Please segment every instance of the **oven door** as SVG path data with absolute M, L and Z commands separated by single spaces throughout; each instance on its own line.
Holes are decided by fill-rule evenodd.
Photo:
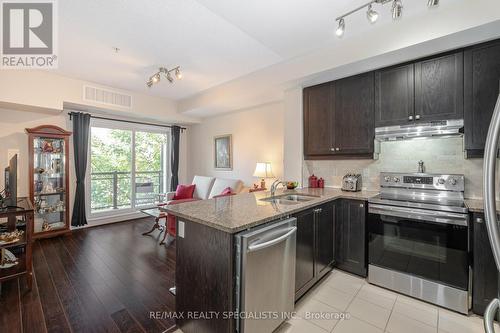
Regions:
M 468 289 L 469 260 L 468 249 L 468 215 L 453 213 L 374 204 L 370 204 L 368 224 L 369 236 L 369 264 L 408 274 L 439 283 L 464 290 Z

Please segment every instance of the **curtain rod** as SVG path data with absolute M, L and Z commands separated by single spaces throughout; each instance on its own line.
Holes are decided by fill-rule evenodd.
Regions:
M 95 115 L 90 114 L 90 117 L 96 119 L 106 120 L 113 121 L 129 123 L 144 125 L 155 126 L 160 127 L 171 128 L 174 126 L 172 125 L 167 125 L 151 123 L 128 120 L 110 118 L 98 116 L 93 116 Z M 70 116 L 70 120 L 72 120 L 72 115 L 76 113 L 77 112 L 69 112 L 68 115 Z M 181 131 L 183 131 L 187 129 L 188 128 L 182 127 L 180 127 Z

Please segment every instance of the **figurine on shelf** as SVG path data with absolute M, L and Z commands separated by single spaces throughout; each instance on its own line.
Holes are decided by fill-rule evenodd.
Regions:
M 53 159 L 51 165 L 52 173 L 61 173 L 61 169 L 62 165 L 61 159 Z
M 52 193 L 54 192 L 54 188 L 52 184 L 51 183 L 48 183 L 44 184 L 43 188 L 43 192 L 46 193 Z
M 35 168 L 35 172 L 39 174 L 41 174 L 45 173 L 45 169 L 40 167 L 36 167 L 38 168 Z
M 42 151 L 47 153 L 51 153 L 55 151 L 54 150 L 53 145 L 51 141 L 44 141 L 43 144 Z
M 38 180 L 36 181 L 35 182 L 35 186 L 34 184 L 35 190 L 35 192 L 38 193 L 42 191 L 43 189 L 43 181 Z
M 42 225 L 42 231 L 47 231 L 51 230 L 50 224 L 46 221 L 44 221 Z

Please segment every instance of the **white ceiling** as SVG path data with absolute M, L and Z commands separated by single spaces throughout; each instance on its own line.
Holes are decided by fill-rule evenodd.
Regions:
M 277 89 L 282 93 L 283 87 L 317 73 L 399 49 L 469 28 L 480 22 L 487 23 L 494 17 L 500 18 L 499 0 L 442 0 L 438 8 L 429 10 L 426 5 L 427 0 L 403 0 L 404 10 L 403 19 L 394 23 L 390 17 L 390 4 L 373 6 L 380 14 L 380 20 L 374 25 L 367 23 L 364 10 L 346 18 L 346 32 L 342 40 L 335 37 L 335 17 L 364 3 L 368 0 L 100 0 L 66 0 L 57 2 L 59 7 L 59 74 L 120 88 L 155 95 L 179 101 L 180 109 L 201 116 L 245 106 L 249 103 L 267 102 L 277 98 Z M 184 78 L 172 85 L 165 80 L 149 89 L 145 85 L 146 80 L 160 66 L 173 67 L 178 65 L 183 69 Z M 119 54 L 113 51 L 113 47 L 121 48 Z M 252 102 L 239 103 L 244 99 Z
M 366 1 L 361 0 L 188 0 L 64 0 L 59 2 L 59 73 L 65 75 L 129 90 L 144 92 L 176 100 L 192 95 L 258 70 L 293 58 L 337 41 L 333 34 L 336 16 Z M 160 66 L 173 67 L 180 64 L 184 75 L 183 80 L 172 85 L 164 81 L 150 89 L 146 88 L 145 81 Z M 363 11 L 349 18 L 346 37 L 370 28 Z M 426 9 L 424 0 L 405 0 L 405 16 L 415 15 Z M 378 26 L 390 23 L 389 14 L 390 6 L 376 8 L 382 13 Z M 113 47 L 121 48 L 119 54 L 113 51 Z

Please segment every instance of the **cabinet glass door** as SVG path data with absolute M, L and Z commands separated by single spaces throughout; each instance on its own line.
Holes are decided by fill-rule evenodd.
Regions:
M 65 158 L 66 150 L 64 138 L 34 137 L 33 142 L 33 181 L 34 179 L 33 189 L 35 210 L 34 233 L 58 230 L 66 228 L 66 193 L 67 189 L 65 169 Z

